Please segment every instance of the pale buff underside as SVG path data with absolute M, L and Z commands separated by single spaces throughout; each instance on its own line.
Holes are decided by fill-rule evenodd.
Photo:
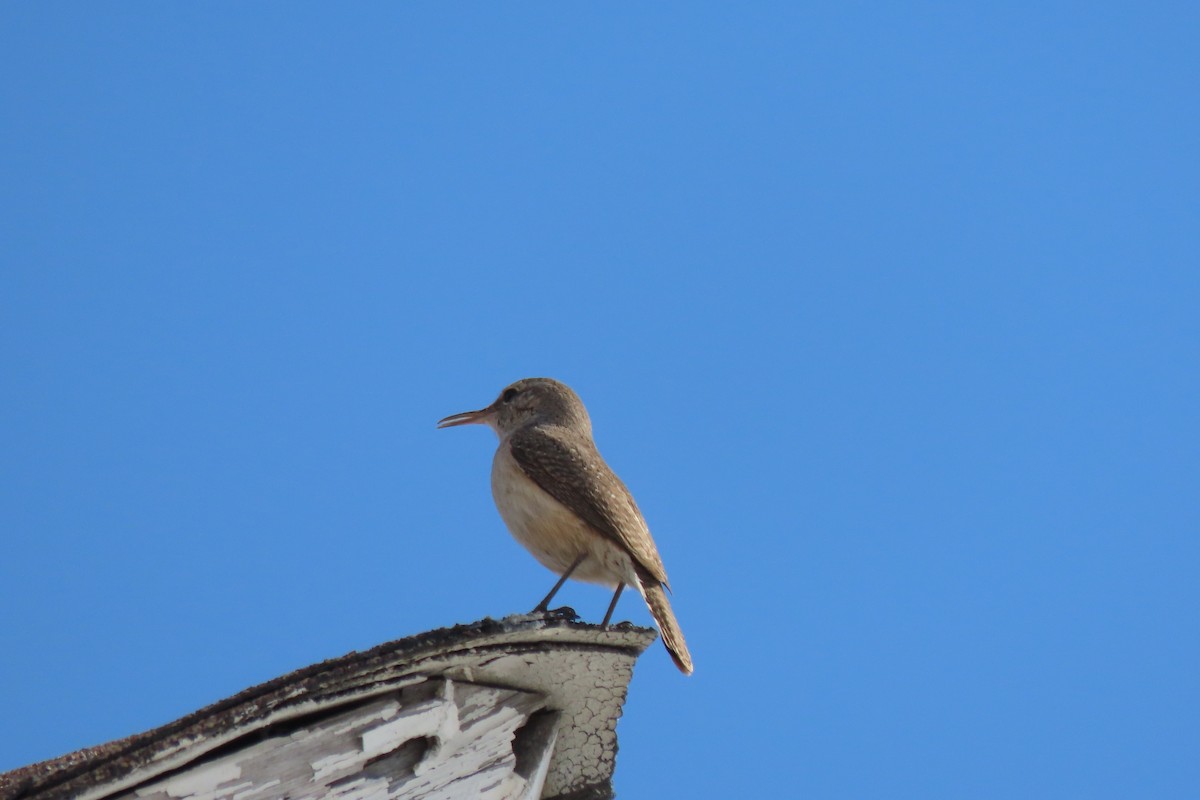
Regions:
M 512 534 L 539 562 L 558 575 L 564 573 L 581 553 L 588 556 L 572 574 L 573 579 L 614 587 L 621 582 L 642 591 L 631 558 L 625 550 L 610 539 L 596 531 L 537 485 L 517 464 L 506 442 L 502 441 L 495 454 L 491 475 L 491 482 L 494 499 L 501 516 Z

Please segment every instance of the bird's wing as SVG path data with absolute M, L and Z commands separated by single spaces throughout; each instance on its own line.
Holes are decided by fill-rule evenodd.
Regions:
M 574 436 L 562 429 L 529 428 L 515 432 L 508 440 L 515 461 L 536 484 L 602 534 L 614 540 L 630 553 L 632 558 L 662 584 L 667 584 L 666 571 L 642 515 L 629 491 L 603 460 L 590 440 Z

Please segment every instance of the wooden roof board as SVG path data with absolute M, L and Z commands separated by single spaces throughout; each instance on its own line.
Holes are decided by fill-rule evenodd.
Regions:
M 155 729 L 0 774 L 0 800 L 102 800 L 198 762 L 208 754 L 258 731 L 398 690 L 435 676 L 473 683 L 490 684 L 545 696 L 547 707 L 559 712 L 554 750 L 545 778 L 545 796 L 604 796 L 610 784 L 616 749 L 615 728 L 635 659 L 657 637 L 654 631 L 625 624 L 608 628 L 575 622 L 573 614 L 520 615 L 434 630 L 306 667 L 249 689 Z

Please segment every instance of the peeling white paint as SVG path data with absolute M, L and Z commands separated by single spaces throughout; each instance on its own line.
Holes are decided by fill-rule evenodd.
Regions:
M 399 713 L 400 707 L 399 702 L 392 702 L 384 705 L 375 712 L 375 716 L 381 720 L 386 720 L 390 719 Z M 351 729 L 356 724 L 361 724 L 361 721 L 356 719 L 348 724 L 346 728 L 337 730 L 334 733 L 344 733 Z
M 339 773 L 348 771 L 362 761 L 362 751 L 357 749 L 327 755 L 312 762 L 311 766 L 313 774 L 312 779 L 316 782 L 326 782 L 331 777 Z
M 278 779 L 269 780 L 257 787 L 253 787 L 245 791 L 239 792 L 232 795 L 232 800 L 249 800 L 257 795 L 260 795 L 273 789 L 281 783 Z
M 505 627 L 479 634 L 444 650 L 389 660 L 385 649 L 357 672 L 347 671 L 324 683 L 286 688 L 265 702 L 253 697 L 227 717 L 224 727 L 185 729 L 177 740 L 163 739 L 149 761 L 109 783 L 81 793 L 78 798 L 133 800 L 317 800 L 322 797 L 355 800 L 482 797 L 509 800 L 549 797 L 607 782 L 614 768 L 615 728 L 636 654 L 651 640 L 648 630 L 603 630 L 518 617 Z M 521 739 L 528 780 L 515 772 L 514 738 L 532 714 L 545 708 L 559 713 L 531 737 Z M 269 725 L 288 720 L 289 733 L 271 736 Z M 168 779 L 155 777 L 179 768 Z M 409 744 L 417 739 L 428 740 L 419 747 Z
M 476 797 L 503 800 L 528 795 L 528 782 L 514 772 L 516 759 L 512 751 L 514 735 L 533 712 L 545 707 L 539 694 L 434 679 L 411 690 L 412 699 L 379 698 L 282 735 L 259 741 L 164 780 L 153 782 L 124 797 L 145 800 L 312 800 L 323 798 L 398 800 L 421 797 Z M 416 753 L 399 756 L 391 763 L 385 759 L 415 739 L 434 739 L 438 745 L 428 749 L 419 763 L 413 763 Z M 369 763 L 376 763 L 375 773 L 363 774 Z M 549 749 L 537 756 L 548 763 Z
M 165 782 L 162 789 L 168 796 L 174 798 L 194 798 L 200 800 L 215 796 L 218 787 L 222 784 L 239 779 L 241 775 L 241 768 L 236 764 L 216 762 L 184 773 Z

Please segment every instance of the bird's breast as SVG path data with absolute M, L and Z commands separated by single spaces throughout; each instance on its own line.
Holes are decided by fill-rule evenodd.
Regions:
M 546 567 L 561 574 L 583 553 L 588 556 L 572 576 L 576 579 L 613 586 L 619 582 L 632 583 L 634 574 L 630 558 L 622 549 L 590 526 L 577 515 L 544 490 L 524 472 L 513 456 L 506 442 L 502 442 L 494 457 L 491 478 L 493 496 L 500 514 L 512 535 Z

